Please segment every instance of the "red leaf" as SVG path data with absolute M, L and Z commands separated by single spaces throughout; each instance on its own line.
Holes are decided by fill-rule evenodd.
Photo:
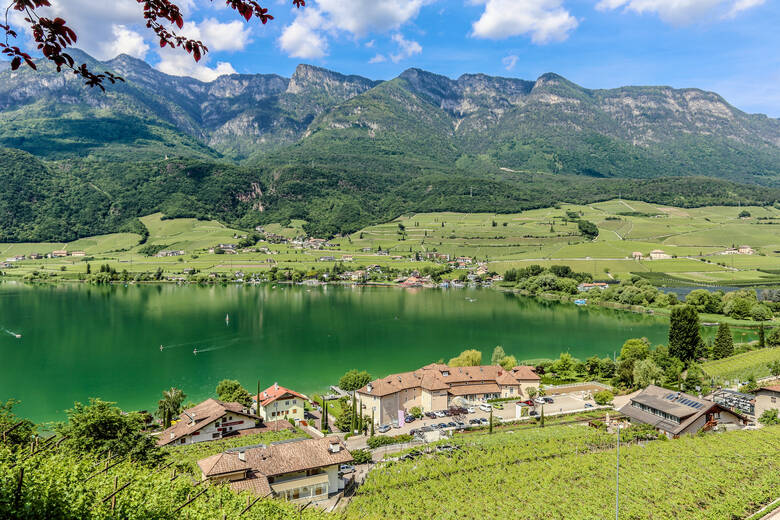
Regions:
M 18 56 L 14 57 L 11 63 L 11 69 L 15 71 L 16 70 L 18 69 L 21 64 L 22 59 Z

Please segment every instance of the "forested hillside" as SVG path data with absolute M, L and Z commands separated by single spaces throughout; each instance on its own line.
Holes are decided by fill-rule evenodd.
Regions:
M 171 216 L 214 218 L 242 227 L 295 218 L 307 220 L 310 234 L 344 233 L 410 211 L 515 211 L 567 201 L 582 203 L 619 196 L 681 206 L 709 204 L 772 204 L 780 199 L 780 121 L 759 115 L 744 114 L 712 92 L 664 87 L 627 87 L 609 90 L 588 90 L 552 73 L 531 81 L 474 74 L 451 79 L 414 68 L 389 81 L 380 82 L 301 64 L 290 79 L 275 75 L 229 75 L 208 83 L 189 78 L 169 76 L 136 59 L 124 55 L 103 64 L 80 52 L 78 60 L 121 74 L 127 81 L 110 87 L 106 93 L 84 87 L 76 78 L 56 73 L 48 64 L 40 64 L 40 72 L 0 70 L 0 163 L 0 241 L 63 240 L 124 229 L 139 229 L 137 217 L 159 211 Z

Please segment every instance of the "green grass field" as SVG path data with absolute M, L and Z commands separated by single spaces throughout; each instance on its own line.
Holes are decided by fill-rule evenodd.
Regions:
M 333 256 L 337 261 L 347 254 L 354 257 L 348 268 L 376 264 L 402 269 L 420 267 L 426 264 L 412 261 L 413 253 L 436 252 L 469 257 L 488 262 L 491 269 L 500 272 L 533 264 L 548 265 L 561 264 L 593 274 L 596 278 L 619 277 L 634 273 L 645 274 L 659 280 L 658 273 L 668 273 L 673 281 L 707 285 L 750 284 L 780 284 L 780 274 L 764 272 L 780 269 L 780 210 L 772 207 L 710 207 L 690 209 L 672 208 L 634 201 L 614 200 L 588 205 L 563 204 L 560 208 L 545 208 L 510 214 L 423 213 L 403 216 L 393 221 L 368 227 L 349 236 L 332 238 L 333 247 L 322 251 L 303 250 L 287 245 L 261 244 L 269 247 L 275 254 L 245 253 L 234 255 L 212 255 L 206 250 L 220 243 L 234 243 L 249 231 L 229 228 L 218 222 L 189 219 L 163 220 L 160 213 L 141 218 L 150 232 L 147 243 L 186 251 L 184 257 L 152 258 L 140 254 L 139 236 L 125 233 L 86 238 L 67 244 L 0 244 L 0 261 L 18 254 L 47 253 L 54 249 L 83 250 L 98 263 L 107 263 L 120 271 L 141 272 L 162 268 L 166 274 L 178 274 L 186 267 L 208 272 L 262 271 L 273 266 L 306 271 L 322 267 L 321 256 Z M 62 259 L 25 261 L 7 272 L 10 276 L 21 276 L 34 270 L 50 272 L 60 277 L 75 277 L 87 269 L 81 259 L 69 257 Z M 566 215 L 572 213 L 597 224 L 601 234 L 593 241 L 584 239 Z M 290 238 L 303 235 L 303 221 L 293 220 L 286 228 L 276 223 L 265 226 L 265 230 Z M 727 247 L 749 244 L 757 253 L 752 255 L 720 255 Z M 653 249 L 660 249 L 675 258 L 665 260 L 648 260 L 647 256 Z M 740 219 L 737 214 L 744 209 L 751 213 L 751 218 Z M 632 252 L 640 252 L 645 259 L 639 261 L 632 259 Z M 380 246 L 387 256 L 376 254 Z
M 768 377 L 770 374 L 767 364 L 774 361 L 780 361 L 780 347 L 775 347 L 751 351 L 726 358 L 707 362 L 702 365 L 703 370 L 710 376 L 719 381 L 739 379 L 740 381 L 744 381 L 752 375 L 758 378 Z

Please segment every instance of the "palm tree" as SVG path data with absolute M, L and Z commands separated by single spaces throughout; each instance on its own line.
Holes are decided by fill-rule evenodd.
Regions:
M 180 414 L 182 409 L 182 404 L 186 396 L 182 390 L 173 387 L 169 390 L 166 390 L 162 392 L 163 397 L 158 401 L 158 406 L 157 415 L 163 422 L 165 428 L 169 427 L 174 416 Z

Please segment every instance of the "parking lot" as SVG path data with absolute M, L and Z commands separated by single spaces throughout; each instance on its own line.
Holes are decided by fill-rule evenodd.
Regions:
M 469 408 L 475 410 L 471 413 L 460 415 L 431 418 L 425 416 L 410 423 L 404 423 L 398 428 L 392 428 L 383 434 L 377 431 L 376 435 L 393 435 L 406 434 L 413 430 L 418 430 L 424 426 L 433 426 L 441 423 L 460 422 L 470 426 L 469 421 L 473 419 L 488 419 L 490 413 L 480 409 L 477 404 Z M 586 400 L 583 395 L 577 393 L 550 396 L 554 403 L 545 403 L 544 408 L 546 414 L 555 413 L 564 413 L 587 408 L 586 404 L 595 405 L 592 399 Z M 515 420 L 517 416 L 515 400 L 497 404 L 503 409 L 493 408 L 494 417 L 499 417 L 503 420 Z M 533 407 L 529 407 L 529 411 L 534 410 L 538 415 L 542 407 L 539 403 Z M 453 429 L 451 426 L 446 429 Z

